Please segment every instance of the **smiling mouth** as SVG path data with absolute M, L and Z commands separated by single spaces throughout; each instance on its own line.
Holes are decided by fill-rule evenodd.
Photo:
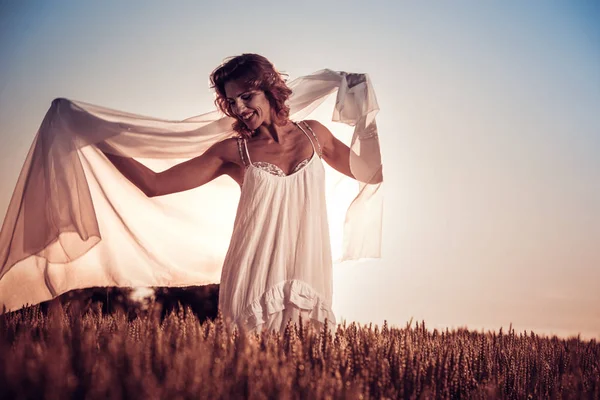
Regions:
M 245 121 L 247 121 L 249 120 L 254 116 L 255 112 L 250 112 L 252 113 L 245 114 L 240 116 L 241 119 Z

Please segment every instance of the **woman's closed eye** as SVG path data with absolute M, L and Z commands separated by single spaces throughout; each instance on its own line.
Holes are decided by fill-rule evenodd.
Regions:
M 243 101 L 247 101 L 251 99 L 253 97 L 253 93 L 248 93 L 240 96 L 240 97 Z M 227 103 L 231 106 L 235 104 L 235 100 L 233 99 L 227 99 Z

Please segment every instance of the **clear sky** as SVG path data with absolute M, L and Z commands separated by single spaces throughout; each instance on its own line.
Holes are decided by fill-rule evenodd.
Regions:
M 433 328 L 466 326 L 477 329 L 497 329 L 512 323 L 515 329 L 600 338 L 600 23 L 600 3 L 593 1 L 478 1 L 428 2 L 406 1 L 203 2 L 125 1 L 0 1 L 0 213 L 2 220 L 28 149 L 53 98 L 64 97 L 131 112 L 171 119 L 182 119 L 212 110 L 213 95 L 208 86 L 208 74 L 226 57 L 247 52 L 262 53 L 293 78 L 325 68 L 370 74 L 381 109 L 378 119 L 385 178 L 384 258 L 380 261 L 338 266 L 335 271 L 334 310 L 340 319 L 403 324 L 411 318 L 425 321 Z

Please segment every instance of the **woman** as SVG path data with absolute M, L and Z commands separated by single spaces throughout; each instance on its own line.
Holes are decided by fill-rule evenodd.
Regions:
M 244 54 L 228 60 L 211 73 L 211 83 L 216 92 L 216 105 L 223 113 L 235 119 L 233 126 L 238 135 L 215 144 L 201 155 L 159 173 L 154 172 L 135 160 L 104 153 L 125 176 L 148 196 L 159 196 L 191 189 L 205 184 L 222 175 L 228 175 L 241 186 L 241 194 L 231 240 L 222 271 L 219 299 L 219 308 L 225 318 L 250 331 L 273 330 L 282 331 L 290 319 L 295 323 L 301 318 L 320 326 L 326 322 L 333 328 L 336 320 L 331 309 L 332 293 L 332 262 L 325 199 L 324 168 L 321 159 L 343 174 L 353 177 L 349 164 L 349 148 L 334 137 L 328 129 L 316 121 L 291 122 L 286 101 L 292 92 L 267 58 L 254 54 Z

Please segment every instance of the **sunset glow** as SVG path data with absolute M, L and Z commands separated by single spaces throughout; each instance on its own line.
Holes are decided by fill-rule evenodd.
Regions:
M 243 8 L 193 3 L 154 2 L 152 7 L 131 2 L 36 1 L 0 7 L 0 205 L 2 220 L 29 147 L 53 98 L 61 97 L 175 121 L 214 110 L 214 95 L 208 86 L 208 75 L 224 58 L 246 52 L 262 53 L 293 79 L 325 68 L 370 74 L 381 110 L 377 117 L 384 169 L 383 258 L 334 265 L 334 310 L 339 319 L 402 325 L 412 318 L 439 328 L 467 326 L 474 329 L 494 330 L 511 325 L 519 331 L 600 338 L 600 72 L 600 7 L 594 2 L 439 2 L 438 6 L 416 2 L 346 2 L 344 7 L 314 0 L 297 7 L 260 1 L 252 3 L 261 13 L 261 20 L 250 20 Z M 227 186 L 232 196 L 213 200 L 232 209 L 231 216 L 211 215 L 199 209 L 196 217 L 218 222 L 220 232 L 198 232 L 199 238 L 220 237 L 214 245 L 226 251 L 240 188 L 225 177 L 212 183 Z M 347 201 L 328 203 L 334 260 L 338 258 Z M 331 115 L 310 115 L 332 127 Z M 358 190 L 354 184 L 336 188 L 345 194 Z M 341 139 L 350 140 L 353 128 L 345 126 Z M 177 198 L 201 196 L 202 187 Z M 167 166 L 150 159 L 145 162 L 158 170 Z M 169 203 L 169 196 L 156 199 L 156 208 Z

